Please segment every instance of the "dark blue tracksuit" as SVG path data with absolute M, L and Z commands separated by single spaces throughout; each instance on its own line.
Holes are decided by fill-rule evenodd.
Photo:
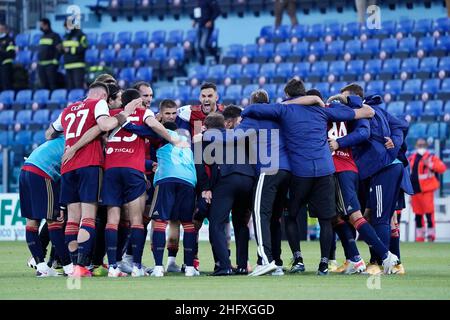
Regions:
M 196 48 L 198 51 L 198 56 L 200 64 L 204 64 L 206 51 L 210 46 L 210 40 L 212 33 L 214 29 L 214 22 L 216 18 L 220 15 L 220 8 L 217 0 L 198 0 L 197 5 L 194 9 L 193 15 L 195 20 L 198 25 L 197 42 Z M 208 28 L 205 24 L 210 21 L 212 22 L 212 26 Z
M 229 221 L 229 215 L 231 210 L 236 246 L 238 268 L 247 269 L 249 232 L 248 225 L 251 207 L 251 201 L 255 172 L 254 166 L 250 164 L 248 152 L 244 152 L 243 148 L 247 149 L 246 144 L 236 143 L 226 143 L 226 129 L 218 129 L 214 130 L 207 130 L 203 135 L 204 144 L 203 148 L 205 155 L 207 150 L 216 149 L 211 153 L 215 158 L 218 171 L 218 180 L 212 189 L 212 200 L 209 215 L 209 235 L 211 244 L 218 263 L 217 273 L 231 271 L 231 262 L 229 256 L 225 231 L 226 225 Z M 243 163 L 238 163 L 238 153 L 243 152 L 245 155 Z M 203 158 L 206 164 L 210 164 L 207 159 Z M 221 136 L 217 141 L 214 136 Z M 224 151 L 221 155 L 219 150 Z

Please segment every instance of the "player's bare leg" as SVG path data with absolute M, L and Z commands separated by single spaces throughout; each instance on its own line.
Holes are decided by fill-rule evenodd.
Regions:
M 180 272 L 181 268 L 176 264 L 176 256 L 178 251 L 180 238 L 180 221 L 169 221 L 169 234 L 167 246 L 168 254 L 167 266 L 166 271 L 169 272 Z

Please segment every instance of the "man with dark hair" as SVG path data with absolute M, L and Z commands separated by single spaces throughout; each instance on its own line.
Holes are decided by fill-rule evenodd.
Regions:
M 200 64 L 205 64 L 205 56 L 207 51 L 211 51 L 210 39 L 214 30 L 214 22 L 216 18 L 220 16 L 220 10 L 219 1 L 213 0 L 197 0 L 197 5 L 194 9 L 193 14 L 194 21 L 193 22 L 193 27 L 197 27 L 197 44 L 196 42 L 197 57 Z
M 62 44 L 60 35 L 52 30 L 50 21 L 46 18 L 40 19 L 40 29 L 43 33 L 43 34 L 39 42 L 38 51 L 38 72 L 40 83 L 42 88 L 52 90 L 57 89 L 57 71 L 59 63 L 59 59 L 62 52 Z
M 67 20 L 65 20 L 64 25 L 66 32 L 64 36 L 62 45 L 64 53 L 64 67 L 66 71 L 66 82 L 67 89 L 84 88 L 85 66 L 86 68 L 85 59 L 85 53 L 88 47 L 87 38 L 85 34 L 81 30 L 79 25 L 73 25 Z
M 303 81 L 299 79 L 293 78 L 287 82 L 287 83 L 284 89 L 285 95 L 289 98 L 299 97 L 300 96 L 304 96 L 306 93 L 305 87 Z
M 234 105 L 228 105 L 224 110 L 222 114 L 223 114 L 225 122 L 225 128 L 227 129 L 231 129 L 235 128 L 237 124 L 239 124 L 241 120 L 241 116 L 242 108 L 239 107 Z
M 307 91 L 306 90 L 306 95 L 315 96 L 319 97 L 322 101 L 323 99 L 322 93 L 318 90 L 313 88 L 314 89 L 311 89 Z
M 146 108 L 150 108 L 150 106 L 154 96 L 153 90 L 148 82 L 143 81 L 139 81 L 133 85 L 133 88 L 139 91 L 143 102 L 143 106 Z
M 335 170 L 330 152 L 327 146 L 327 137 L 325 129 L 329 120 L 340 121 L 373 116 L 373 111 L 369 106 L 354 110 L 338 103 L 329 108 L 324 108 L 320 106 L 304 106 L 294 99 L 283 104 L 252 105 L 247 107 L 243 112 L 243 118 L 250 117 L 258 119 L 271 119 L 278 122 L 285 140 L 289 154 L 290 163 L 293 175 L 290 186 L 290 193 L 289 216 L 291 220 L 295 220 L 302 205 L 309 204 L 310 214 L 317 215 L 321 228 L 320 240 L 321 248 L 321 259 L 318 269 L 318 275 L 328 275 L 328 262 L 333 236 L 331 220 L 336 215 L 335 202 L 335 188 L 333 174 Z M 291 80 L 287 86 L 287 94 L 292 97 L 291 94 L 304 92 L 303 83 L 299 80 Z M 324 105 L 320 98 L 314 97 L 319 105 Z M 355 102 L 362 106 L 362 101 L 359 97 Z M 352 101 L 355 97 L 349 97 Z
M 108 84 L 117 84 L 117 80 L 111 75 L 107 73 L 104 73 L 99 75 L 95 78 L 94 82 L 102 82 Z
M 8 90 L 13 88 L 13 64 L 16 54 L 16 47 L 14 43 L 14 39 L 9 35 L 9 31 L 7 26 L 1 23 L 0 24 L 0 90 Z
M 364 89 L 359 85 L 355 83 L 352 83 L 342 88 L 340 91 L 342 94 L 360 96 L 358 97 L 364 98 Z
M 250 97 L 250 104 L 257 104 L 268 103 L 270 102 L 268 94 L 264 89 L 258 89 L 254 91 L 253 91 Z

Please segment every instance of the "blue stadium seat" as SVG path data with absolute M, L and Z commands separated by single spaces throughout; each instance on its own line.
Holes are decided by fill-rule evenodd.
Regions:
M 396 101 L 388 104 L 387 109 L 388 112 L 393 115 L 400 118 L 403 117 L 403 116 L 405 112 L 405 103 L 402 101 Z
M 425 138 L 428 125 L 427 123 L 413 123 L 410 127 L 408 134 L 408 137 L 411 138 L 417 139 L 418 138 Z
M 307 27 L 304 25 L 297 25 L 293 27 L 292 27 L 290 35 L 291 37 L 295 37 L 298 39 L 303 39 L 306 33 Z
M 17 132 L 14 139 L 14 144 L 25 146 L 29 145 L 32 140 L 32 135 L 31 131 L 26 130 L 22 130 L 22 131 Z
M 253 92 L 259 88 L 260 87 L 256 84 L 249 84 L 244 87 L 243 90 L 242 96 L 249 99 L 252 93 Z M 271 98 L 270 96 L 269 98 Z
M 344 80 L 353 80 L 358 78 L 363 75 L 364 67 L 364 61 L 360 60 L 352 60 L 347 63 L 347 69 L 344 76 Z
M 309 75 L 308 76 L 308 80 L 311 81 L 318 81 L 328 73 L 328 62 L 326 61 L 320 61 L 313 63 L 311 67 L 311 71 Z
M 14 122 L 15 115 L 15 111 L 11 110 L 2 110 L 4 111 L 0 111 L 0 125 L 4 128 L 9 126 L 13 124 Z
M 431 116 L 436 118 L 442 115 L 443 113 L 443 102 L 440 100 L 430 100 L 425 104 L 424 109 L 423 116 Z
M 378 39 L 369 39 L 362 43 L 362 49 L 359 53 L 358 56 L 365 59 L 369 59 L 373 56 L 377 56 L 379 54 L 380 48 L 380 40 Z
M 39 89 L 34 92 L 33 98 L 33 102 L 37 102 L 40 105 L 45 105 L 48 103 L 49 99 L 49 90 L 45 89 Z
M 309 52 L 309 43 L 304 41 L 296 43 L 292 47 L 292 53 L 290 57 L 288 57 L 288 61 L 295 62 L 300 62 L 303 58 L 307 56 Z
M 122 31 L 118 33 L 117 36 L 116 42 L 120 44 L 123 48 L 124 47 L 131 44 L 132 36 L 132 32 L 130 31 Z
M 88 45 L 88 46 L 92 48 L 92 47 L 96 47 L 98 43 L 98 36 L 97 32 L 87 32 L 86 34 Z
M 399 95 L 402 90 L 402 80 L 390 80 L 386 82 L 385 87 L 385 92 L 388 93 L 389 93 L 395 98 Z
M 419 59 L 414 57 L 412 58 L 408 58 L 403 60 L 402 62 L 401 71 L 404 71 L 410 74 L 413 74 L 418 70 L 419 66 Z
M 371 60 L 367 60 L 365 63 L 365 69 L 364 67 L 365 72 L 369 73 L 370 74 L 374 77 L 380 73 L 382 66 L 382 61 L 379 59 L 373 59 Z
M 116 53 L 114 49 L 103 49 L 100 54 L 100 61 L 102 61 L 107 65 L 112 65 L 112 64 L 115 60 Z
M 19 90 L 17 94 L 14 102 L 14 106 L 18 106 L 18 107 L 22 108 L 26 105 L 28 105 L 32 103 L 32 90 L 26 89 L 24 90 Z
M 15 63 L 23 65 L 26 69 L 31 64 L 32 60 L 32 52 L 28 50 L 22 50 L 18 52 L 15 59 Z
M 140 62 L 145 64 L 150 59 L 151 53 L 150 49 L 146 47 L 142 48 L 136 48 L 134 57 L 135 59 L 140 61 Z
M 440 80 L 436 78 L 432 79 L 430 79 L 424 80 L 422 87 L 422 91 L 427 93 L 431 95 L 434 95 L 438 93 L 440 85 Z
M 16 123 L 22 124 L 23 125 L 27 125 L 31 123 L 32 115 L 32 110 L 20 110 L 22 111 L 18 111 L 16 117 Z
M 52 91 L 50 99 L 48 103 L 49 106 L 53 104 L 55 105 L 54 108 L 58 108 L 65 107 L 65 106 L 67 103 L 67 90 L 65 89 L 57 89 L 53 91 Z
M 156 45 L 160 45 L 164 43 L 165 41 L 166 35 L 166 31 L 164 30 L 156 30 L 152 33 L 151 37 L 150 42 L 152 42 L 156 44 Z
M 434 52 L 433 50 L 433 55 L 439 56 L 443 56 L 448 54 L 449 51 L 450 53 L 450 36 L 442 36 L 438 38 L 437 39 L 436 46 Z
M 418 19 L 420 20 L 416 20 L 414 27 L 412 31 L 412 34 L 417 37 L 418 36 L 420 36 L 428 34 L 433 31 L 432 30 L 433 24 L 433 20 L 431 19 Z
M 153 78 L 153 71 L 152 67 L 139 67 L 137 70 L 135 78 L 137 79 L 135 80 L 140 80 L 150 82 L 152 82 Z
M 291 26 L 287 25 L 281 25 L 281 26 L 275 29 L 274 30 L 272 40 L 272 42 L 277 43 L 283 42 L 289 38 L 291 30 Z
M 275 54 L 280 56 L 284 59 L 283 60 L 291 55 L 292 49 L 292 48 L 291 44 L 287 42 L 285 42 L 277 44 L 275 52 Z
M 266 90 L 269 96 L 269 99 L 275 101 L 275 100 L 277 97 L 277 91 L 278 85 L 276 84 L 265 84 L 263 88 L 264 89 Z
M 132 43 L 132 44 L 137 47 L 147 45 L 149 42 L 149 32 L 145 30 L 139 30 L 141 31 L 137 31 L 134 33 L 134 37 Z
M 33 116 L 32 121 L 32 122 L 39 125 L 46 125 L 49 123 L 50 111 L 47 109 L 40 109 L 36 111 L 35 112 Z
M 360 26 L 360 24 L 356 22 L 351 22 L 346 24 L 344 24 L 342 29 L 341 38 L 346 39 L 352 39 L 358 37 L 361 31 Z
M 85 96 L 85 93 L 83 89 L 72 89 L 68 94 L 67 101 L 70 102 L 74 102 L 82 100 Z
M 124 81 L 129 84 L 135 81 L 135 69 L 132 67 L 128 67 L 120 70 L 119 75 L 119 79 Z
M 362 41 L 353 39 L 345 42 L 345 49 L 344 51 L 351 54 L 352 55 L 358 55 L 361 51 L 361 42 Z
M 421 60 L 420 67 L 416 75 L 421 78 L 428 78 L 430 77 L 430 73 L 435 73 L 438 69 L 438 58 L 436 57 L 426 57 Z
M 382 21 L 381 29 L 384 31 L 384 36 L 386 36 L 388 37 L 394 34 L 395 34 L 396 27 L 397 25 L 396 21 L 390 20 L 385 20 L 387 21 Z
M 310 25 L 306 32 L 305 37 L 306 39 L 311 40 L 315 40 L 323 38 L 323 37 L 325 33 L 325 25 L 321 23 L 315 23 L 317 24 Z
M 20 33 L 22 34 L 17 34 L 15 38 L 15 45 L 21 49 L 29 46 L 30 40 L 30 35 L 28 34 Z
M 262 63 L 267 62 L 269 58 L 273 57 L 275 50 L 275 45 L 272 43 L 267 43 L 260 46 L 254 57 L 254 61 L 257 62 Z
M 446 56 L 448 57 L 441 57 L 439 61 L 438 70 L 450 71 L 450 56 Z
M 450 99 L 450 78 L 445 78 L 442 82 L 441 87 L 438 93 L 438 98 L 443 100 L 447 100 Z
M 273 37 L 275 27 L 273 26 L 267 25 L 269 26 L 263 26 L 260 31 L 260 37 L 261 37 L 269 41 L 271 41 Z
M 447 101 L 444 106 L 444 111 L 443 109 L 444 114 L 450 114 L 450 101 Z
M 396 39 L 394 38 L 386 38 L 388 39 L 383 39 L 380 46 L 380 50 L 385 52 L 389 55 L 391 55 L 396 51 L 398 47 L 398 43 Z
M 242 71 L 242 81 L 244 80 L 243 78 L 247 78 L 248 81 L 251 81 L 259 76 L 259 73 L 260 65 L 255 63 L 253 63 L 245 65 Z
M 339 37 L 341 34 L 341 24 L 336 22 L 332 22 L 332 23 L 327 24 L 325 28 L 325 35 L 329 35 L 335 38 Z
M 311 64 L 308 62 L 299 62 L 301 63 L 296 63 L 294 66 L 293 74 L 294 76 L 296 75 L 300 77 L 301 78 L 305 78 L 309 75 L 311 67 Z
M 334 61 L 336 57 L 341 55 L 343 53 L 344 49 L 344 41 L 340 40 L 335 40 L 328 44 L 327 50 L 326 51 L 324 55 L 324 58 L 330 61 Z
M 88 65 L 98 65 L 99 61 L 99 50 L 94 48 L 89 48 L 91 49 L 87 49 L 85 55 L 85 59 Z
M 393 58 L 395 59 L 388 59 L 384 61 L 382 70 L 381 71 L 379 75 L 379 79 L 387 80 L 391 79 L 394 75 L 396 75 L 400 73 L 400 66 L 401 60 L 397 58 Z
M 331 74 L 333 74 L 336 78 L 340 78 L 345 72 L 345 69 L 346 65 L 345 61 L 333 61 L 331 62 L 330 63 L 328 73 Z
M 111 46 L 114 44 L 115 34 L 114 32 L 103 32 L 102 34 L 101 32 L 100 38 L 98 42 L 98 45 L 101 47 L 106 47 Z
M 153 50 L 151 58 L 149 60 L 148 64 L 157 70 L 160 68 L 161 64 L 165 59 L 168 53 L 168 49 L 167 48 L 162 46 L 163 47 L 158 47 Z
M 120 67 L 127 66 L 131 65 L 133 62 L 133 49 L 131 48 L 123 48 L 118 51 L 117 56 L 115 61 L 115 65 Z
M 275 75 L 276 71 L 276 64 L 274 63 L 264 63 L 266 64 L 262 64 L 260 70 L 260 76 L 262 76 L 266 77 L 267 81 L 268 82 L 272 80 Z
M 412 53 L 416 52 L 417 48 L 417 43 L 416 38 L 412 37 L 408 37 L 400 40 L 398 44 L 398 49 L 395 51 L 394 56 L 401 57 L 406 57 L 410 55 Z
M 197 36 L 197 29 L 191 29 L 187 31 L 184 37 L 184 41 L 186 42 L 186 41 L 192 44 L 195 43 Z
M 293 75 L 293 72 L 294 64 L 290 62 L 286 62 L 288 63 L 280 63 L 277 68 L 275 77 L 274 78 L 274 82 L 279 83 L 284 82 Z
M 233 64 L 229 65 L 226 71 L 226 77 L 228 77 L 233 81 L 235 82 L 239 80 L 242 74 L 242 72 L 243 66 L 240 64 Z
M 223 85 L 218 85 L 217 88 L 217 92 L 220 97 L 224 97 L 225 95 L 226 87 Z
M 243 56 L 245 56 L 249 58 L 249 59 L 253 59 L 256 55 L 259 49 L 257 45 L 255 44 L 248 44 L 244 46 Z
M 234 103 L 235 103 L 241 100 L 242 96 L 242 86 L 240 85 L 230 85 L 226 90 L 224 101 L 225 105 L 227 103 L 225 102 Z
M 371 81 L 367 83 L 366 92 L 367 95 L 376 94 L 383 94 L 384 92 L 384 81 L 380 80 L 374 80 L 376 81 Z M 387 88 L 386 91 L 388 91 Z
M 224 79 L 226 71 L 226 66 L 224 65 L 214 65 L 209 67 L 208 72 L 206 77 L 207 79 L 207 81 L 216 82 L 220 82 Z
M 405 81 L 404 85 L 403 90 L 400 94 L 400 99 L 404 100 L 408 100 L 412 99 L 422 93 L 421 87 L 423 82 L 419 79 L 410 79 Z
M 423 102 L 421 101 L 409 101 L 406 106 L 405 111 L 406 114 L 414 117 L 417 118 L 421 116 L 423 112 Z M 411 132 L 410 130 L 409 135 Z
M 198 80 L 200 84 L 204 79 L 205 79 L 208 72 L 208 67 L 205 65 L 197 65 L 195 66 L 190 68 L 188 72 L 188 75 L 189 79 L 193 79 L 194 78 Z
M 439 138 L 440 132 L 440 123 L 436 122 L 434 123 L 430 123 L 427 130 L 427 137 L 428 137 L 435 138 L 433 139 Z
M 166 44 L 173 46 L 180 44 L 183 42 L 184 31 L 182 30 L 178 30 L 178 29 L 176 30 L 172 30 L 168 33 L 167 38 Z
M 172 86 L 164 86 L 159 88 L 158 88 L 155 93 L 155 97 L 156 96 L 158 100 L 169 99 L 173 99 L 176 95 L 176 88 Z
M 322 57 L 324 54 L 326 50 L 326 46 L 325 42 L 321 41 L 316 41 L 318 42 L 312 42 L 310 45 L 309 52 L 310 54 L 314 54 L 317 57 Z
M 339 94 L 341 89 L 348 83 L 344 82 L 336 82 L 332 84 L 331 85 L 329 91 L 329 96 L 337 94 Z
M 176 62 L 178 64 L 183 63 L 185 58 L 185 55 L 183 47 L 178 47 L 172 47 L 169 51 L 168 59 L 173 58 Z
M 441 33 L 448 33 L 450 30 L 450 19 L 447 17 L 443 17 L 435 20 L 434 23 L 433 28 Z
M 407 19 L 403 19 L 397 22 L 396 30 L 397 32 L 401 32 L 403 35 L 410 34 L 412 31 L 414 27 L 414 21 L 412 20 Z
M 314 88 L 320 91 L 322 95 L 322 96 L 325 100 L 329 95 L 330 89 L 330 84 L 326 82 L 319 82 L 314 85 Z
M 32 142 L 38 145 L 39 145 L 43 144 L 46 140 L 45 135 L 45 131 L 43 130 L 39 130 L 41 131 L 37 131 L 33 134 L 32 141 Z
M 221 62 L 226 65 L 238 62 L 238 60 L 237 59 L 243 55 L 244 48 L 243 45 L 239 44 L 231 44 L 231 45 L 227 47 L 223 55 L 222 54 L 222 58 Z
M 14 138 L 14 132 L 12 131 L 0 131 L 0 145 L 5 147 L 10 146 L 13 144 Z M 0 113 L 0 118 L 1 116 L 1 111 Z
M 32 48 L 36 48 L 39 44 L 41 38 L 43 33 L 39 32 L 31 36 L 30 47 Z
M 14 96 L 15 94 L 13 90 L 5 90 L 0 92 L 0 103 L 2 103 L 4 105 L 8 106 L 14 103 Z
M 417 43 L 417 49 L 423 50 L 425 54 L 428 54 L 433 51 L 433 50 L 435 46 L 435 39 L 432 37 L 422 37 L 424 38 L 419 38 L 419 39 Z

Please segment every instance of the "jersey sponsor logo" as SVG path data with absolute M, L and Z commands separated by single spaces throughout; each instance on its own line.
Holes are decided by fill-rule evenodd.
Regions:
M 108 154 L 108 155 L 113 153 L 114 149 L 111 147 L 110 147 L 106 150 L 106 154 Z
M 115 148 L 112 150 L 116 153 L 134 153 L 135 151 L 135 149 L 131 148 Z M 113 148 L 108 148 L 111 149 Z
M 337 156 L 348 157 L 350 157 L 350 154 L 347 152 L 345 152 L 338 150 L 337 149 L 336 154 Z

